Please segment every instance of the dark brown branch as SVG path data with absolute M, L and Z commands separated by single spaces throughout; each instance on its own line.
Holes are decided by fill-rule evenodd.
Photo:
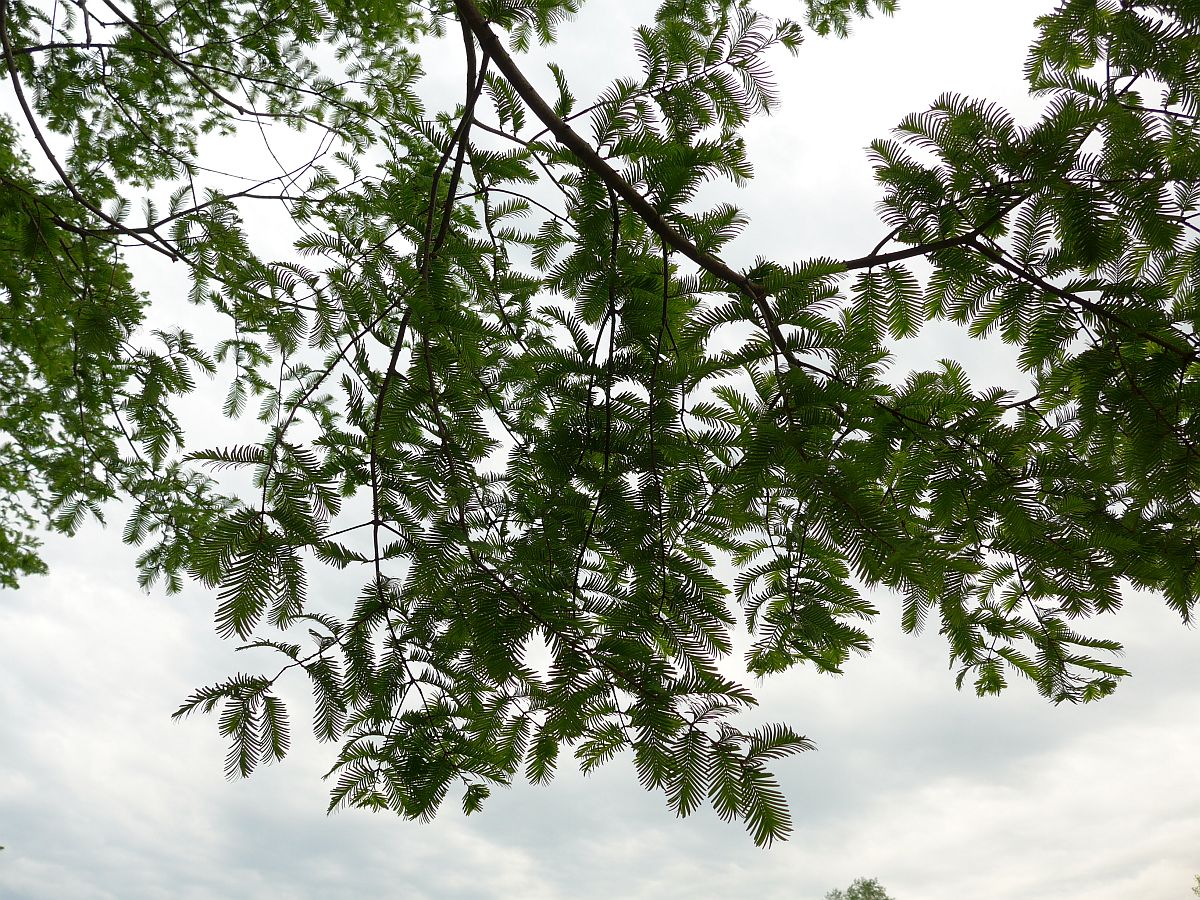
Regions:
M 572 151 L 583 166 L 601 178 L 651 229 L 667 246 L 683 255 L 709 273 L 756 300 L 766 297 L 763 288 L 713 255 L 703 251 L 668 223 L 643 194 L 623 177 L 584 139 L 556 114 L 525 76 L 472 0 L 455 0 L 461 18 L 475 36 L 484 52 L 490 57 L 528 107 L 563 146 Z
M 469 144 L 470 130 L 474 117 L 474 109 L 484 86 L 489 59 L 485 51 L 481 62 L 477 63 L 474 42 L 470 31 L 463 25 L 464 47 L 468 62 L 467 93 L 464 112 L 459 127 L 457 152 L 448 187 L 447 198 L 437 234 L 433 241 L 432 252 L 436 254 L 441 247 L 447 235 L 456 199 L 456 195 Z
M 1196 122 L 1200 120 L 1200 116 L 1166 108 L 1147 107 L 1133 104 L 1124 103 L 1120 105 L 1127 110 L 1155 114 L 1190 122 Z
M 1130 330 L 1139 337 L 1155 345 L 1190 359 L 1197 357 L 1197 350 L 1167 339 L 1160 335 L 1135 327 L 1100 304 L 1060 287 L 1011 261 L 1000 251 L 986 245 L 972 235 L 966 244 L 988 260 L 1028 283 L 1113 325 Z
M 970 245 L 977 239 L 984 226 L 980 226 L 966 233 L 927 243 L 914 245 L 901 250 L 884 253 L 874 252 L 866 256 L 854 259 L 844 260 L 842 264 L 847 272 L 888 264 L 927 255 L 941 250 Z
M 26 46 L 13 49 L 13 56 L 31 55 L 41 52 L 47 52 L 62 49 L 113 49 L 116 45 L 109 43 L 97 43 L 85 41 L 81 42 L 54 42 L 43 44 Z

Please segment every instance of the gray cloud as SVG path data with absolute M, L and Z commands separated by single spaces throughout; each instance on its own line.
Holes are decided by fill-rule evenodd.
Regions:
M 52 574 L 0 599 L 0 861 L 0 896 L 7 898 L 196 898 L 564 898 L 816 898 L 859 875 L 877 875 L 900 900 L 1083 900 L 1183 897 L 1200 863 L 1200 791 L 1193 771 L 1200 743 L 1199 640 L 1153 598 L 1135 597 L 1100 628 L 1125 640 L 1134 678 L 1106 702 L 1078 708 L 1052 708 L 1021 683 L 996 700 L 955 692 L 938 635 L 902 636 L 896 604 L 883 596 L 875 652 L 834 679 L 799 670 L 758 685 L 760 719 L 785 719 L 817 741 L 819 750 L 784 763 L 780 773 L 797 825 L 792 841 L 767 851 L 755 849 L 742 831 L 703 809 L 683 823 L 639 787 L 627 759 L 585 778 L 567 768 L 549 789 L 516 785 L 467 820 L 451 805 L 429 826 L 354 811 L 325 818 L 323 774 L 333 753 L 306 733 L 307 702 L 300 684 L 293 699 L 294 754 L 246 782 L 227 783 L 220 774 L 224 749 L 211 718 L 174 725 L 168 715 L 192 688 L 258 661 L 237 655 L 211 633 L 212 598 L 192 587 L 176 598 L 143 595 L 133 586 L 132 557 L 116 533 L 90 528 L 75 541 L 49 541 Z M 876 196 L 863 146 L 947 88 L 998 98 L 1028 113 L 1019 74 L 1032 19 L 1048 0 L 996 4 L 961 0 L 909 0 L 896 20 L 864 23 L 850 42 L 810 40 L 798 59 L 779 59 L 784 109 L 750 132 L 758 182 L 738 197 L 754 223 L 735 248 L 736 263 L 760 254 L 786 261 L 822 254 L 864 254 L 883 233 L 872 212 Z M 617 64 L 633 64 L 626 32 L 635 4 L 594 0 L 577 30 L 564 30 L 570 72 L 598 87 Z M 902 363 L 922 366 L 941 356 L 966 356 L 980 384 L 1015 379 L 1008 350 L 969 341 L 952 328 L 932 328 L 903 348 Z M 146 286 L 166 293 L 176 276 L 159 266 L 142 273 Z M 211 423 L 212 393 L 198 396 L 188 418 Z M 323 574 L 313 586 L 331 596 L 357 588 Z M 196 442 L 220 442 L 233 433 L 226 422 Z M 459 90 L 457 76 L 434 85 L 452 99 Z
M 209 632 L 207 598 L 194 592 L 175 600 L 147 597 L 111 578 L 105 585 L 95 575 L 128 556 L 111 533 L 96 533 L 73 560 L 67 542 L 56 542 L 57 572 L 11 596 L 0 614 L 0 649 L 10 676 L 0 687 L 1 827 L 0 895 L 17 898 L 352 897 L 379 891 L 417 897 L 815 897 L 858 874 L 875 873 L 901 898 L 1151 898 L 1178 895 L 1195 865 L 1200 803 L 1191 769 L 1200 740 L 1195 637 L 1150 603 L 1133 603 L 1112 625 L 1130 641 L 1128 662 L 1139 674 L 1113 698 L 1089 707 L 1051 709 L 1021 686 L 995 701 L 954 692 L 936 636 L 902 637 L 886 612 L 876 652 L 836 680 L 801 670 L 760 686 L 764 717 L 786 718 L 817 739 L 820 749 L 783 765 L 781 776 L 798 824 L 794 839 L 769 851 L 756 850 L 741 832 L 706 811 L 679 823 L 655 796 L 642 793 L 626 760 L 587 778 L 566 770 L 550 788 L 518 787 L 498 794 L 479 816 L 465 819 L 450 807 L 430 826 L 354 812 L 325 818 L 321 775 L 330 752 L 303 732 L 304 702 L 294 705 L 294 756 L 245 782 L 225 783 L 220 774 L 221 747 L 212 720 L 173 725 L 167 714 L 188 690 L 239 663 Z

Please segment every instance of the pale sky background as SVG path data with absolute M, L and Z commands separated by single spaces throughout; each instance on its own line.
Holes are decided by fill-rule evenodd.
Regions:
M 1051 708 L 1023 683 L 994 700 L 955 691 L 940 638 L 900 634 L 898 605 L 882 596 L 875 651 L 834 680 L 800 669 L 757 686 L 761 719 L 784 719 L 816 741 L 819 750 L 782 762 L 778 769 L 797 826 L 792 840 L 765 851 L 706 809 L 683 821 L 641 788 L 625 759 L 585 779 L 565 767 L 551 787 L 514 786 L 466 820 L 452 800 L 432 825 L 358 812 L 324 816 L 332 748 L 312 740 L 304 685 L 292 683 L 293 751 L 287 761 L 232 784 L 222 777 L 223 746 L 212 717 L 172 724 L 168 715 L 193 688 L 260 661 L 237 657 L 210 627 L 214 597 L 192 586 L 176 598 L 140 592 L 118 528 L 89 527 L 74 540 L 50 539 L 45 549 L 53 574 L 0 594 L 0 845 L 0 899 L 167 898 L 566 898 L 768 898 L 814 900 L 860 876 L 877 876 L 898 900 L 1185 900 L 1200 865 L 1200 639 L 1151 596 L 1129 596 L 1125 610 L 1092 629 L 1125 640 L 1132 677 L 1111 699 L 1084 707 Z M 850 41 L 810 39 L 797 58 L 777 58 L 783 109 L 748 132 L 757 181 L 737 198 L 753 222 L 729 259 L 743 265 L 758 254 L 785 261 L 820 255 L 862 255 L 883 235 L 864 145 L 947 90 L 995 99 L 1031 115 L 1020 74 L 1034 19 L 1052 0 L 905 0 L 897 18 L 860 24 Z M 650 7 L 616 0 L 592 0 L 580 21 L 564 30 L 562 60 L 580 96 L 618 74 L 635 71 L 627 28 Z M 1008 383 L 1011 353 L 936 327 L 905 346 L 902 361 L 920 366 L 943 355 L 961 358 L 979 384 Z M 322 572 L 312 592 L 335 596 L 358 586 Z M 169 272 L 139 268 L 145 289 L 174 292 Z M 196 434 L 196 445 L 221 442 L 215 432 Z M 458 76 L 431 91 L 458 91 Z

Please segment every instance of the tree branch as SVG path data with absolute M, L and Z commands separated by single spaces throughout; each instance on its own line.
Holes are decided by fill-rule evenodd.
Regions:
M 1029 271 L 1006 258 L 1003 253 L 979 241 L 976 236 L 971 235 L 965 244 L 990 261 L 1019 278 L 1062 300 L 1079 307 L 1105 321 L 1129 330 L 1146 341 L 1190 359 L 1197 357 L 1197 350 L 1167 339 L 1161 335 L 1137 328 L 1101 305 L 1056 285 L 1035 273 Z

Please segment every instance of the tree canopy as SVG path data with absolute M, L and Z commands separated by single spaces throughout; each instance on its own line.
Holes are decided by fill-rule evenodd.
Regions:
M 190 577 L 214 589 L 218 633 L 280 659 L 197 690 L 176 713 L 218 712 L 231 777 L 287 754 L 292 734 L 277 685 L 306 676 L 315 698 L 315 736 L 336 746 L 331 803 L 432 817 L 453 790 L 468 814 L 514 777 L 549 781 L 565 747 L 586 771 L 630 751 L 640 780 L 684 816 L 706 803 L 766 844 L 789 833 L 789 812 L 768 764 L 812 745 L 788 725 L 737 726 L 754 694 L 719 668 L 737 627 L 749 630 L 748 672 L 762 677 L 804 664 L 831 674 L 868 648 L 878 604 L 897 596 L 906 631 L 932 627 L 945 636 L 958 684 L 997 694 L 1016 675 L 1053 702 L 1099 700 L 1118 686 L 1120 644 L 1088 633 L 1129 587 L 1157 593 L 1187 623 L 1200 587 L 1200 310 L 1200 1 L 1069 0 L 1047 5 L 1025 72 L 1043 112 L 1026 124 L 992 103 L 948 93 L 871 146 L 883 215 L 879 242 L 854 259 L 763 260 L 741 271 L 721 258 L 747 221 L 736 206 L 700 202 L 707 182 L 750 183 L 745 124 L 779 105 L 767 57 L 818 35 L 846 35 L 856 17 L 893 12 L 894 0 L 805 0 L 795 21 L 766 14 L 751 0 L 662 0 L 632 36 L 641 66 L 589 98 L 573 94 L 569 62 L 533 66 L 530 51 L 552 45 L 584 0 L 275 0 L 220 4 L 162 0 L 0 0 L 0 43 L 15 114 L 0 138 L 0 582 L 39 572 L 38 528 L 73 533 L 86 518 L 124 509 L 142 583 L 176 590 Z M 929 371 L 894 372 L 887 344 L 942 319 L 1016 348 L 1028 385 L 978 389 L 953 359 Z M 303 166 L 260 181 L 214 169 L 203 151 L 222 135 L 265 129 L 316 136 L 318 150 Z M 190 274 L 190 302 L 224 319 L 228 336 L 208 348 L 181 327 L 149 328 L 156 303 L 130 271 L 139 256 L 168 258 Z M 232 447 L 184 433 L 181 404 L 200 376 L 226 380 L 225 411 L 247 437 Z M 458 59 L 463 93 L 453 109 L 428 108 L 420 51 Z M 353 600 L 308 595 L 316 568 L 345 570 Z M 254 221 L 263 206 L 293 229 L 288 253 Z M 549 665 L 534 666 L 527 648 L 546 643 Z
M 893 900 L 876 878 L 856 878 L 845 891 L 838 889 L 832 890 L 826 894 L 825 900 Z

